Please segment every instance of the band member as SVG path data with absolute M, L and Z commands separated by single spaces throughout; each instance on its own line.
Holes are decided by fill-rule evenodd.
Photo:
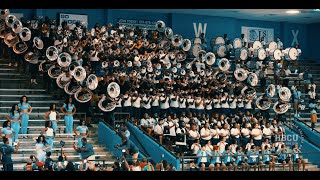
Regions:
M 300 155 L 301 151 L 299 149 L 298 145 L 296 144 L 294 145 L 293 145 L 292 149 L 293 155 L 292 153 L 293 157 L 293 162 L 298 163 L 298 171 L 300 171 L 301 167 L 301 163 L 302 165 L 302 171 L 305 171 L 305 166 L 306 166 L 305 162 L 306 163 L 304 159 L 302 159 Z
M 155 90 L 154 93 L 151 97 L 151 108 L 152 114 L 160 114 L 160 105 L 159 101 L 160 99 L 158 95 L 158 94 L 155 93 Z
M 80 125 L 76 127 L 78 128 L 74 129 L 74 133 L 75 132 L 77 139 L 78 137 L 78 147 L 82 147 L 82 138 L 84 138 L 88 137 L 89 133 L 89 130 L 87 126 L 85 121 L 83 120 L 81 120 L 79 124 Z
M 61 108 L 60 109 L 63 114 L 64 114 L 64 118 L 66 127 L 66 133 L 69 134 L 69 133 L 73 133 L 73 116 L 76 112 L 76 108 L 71 97 L 69 97 L 65 102 Z
M 26 96 L 22 96 L 20 99 L 20 104 L 19 102 L 18 106 L 22 115 L 21 117 L 22 121 L 21 128 L 21 133 L 25 135 L 21 138 L 27 138 L 26 133 L 27 135 L 27 129 L 28 125 L 29 115 L 30 115 L 32 111 L 32 107 L 28 102 L 28 98 Z
M 53 128 L 52 127 L 52 121 L 45 121 L 45 128 L 40 132 L 41 136 L 42 134 L 44 139 L 44 144 L 49 147 L 46 148 L 47 153 L 48 152 L 52 152 L 53 144 L 54 144 L 53 142 L 55 137 L 55 133 Z
M 170 110 L 171 114 L 173 114 L 178 113 L 179 103 L 179 96 L 175 94 L 177 93 L 175 92 L 173 92 L 170 96 L 170 101 L 169 99 L 170 103 Z
M 14 131 L 11 127 L 11 122 L 8 120 L 3 123 L 3 128 L 1 130 L 1 137 L 3 138 L 7 138 L 9 142 L 8 144 L 9 146 L 13 146 Z
M 193 114 L 195 111 L 195 100 L 193 96 L 194 95 L 189 95 L 187 99 L 187 103 L 188 107 L 187 105 L 188 111 L 189 112 L 191 112 Z
M 316 109 L 317 111 L 317 106 L 316 101 L 315 99 L 311 99 L 309 105 L 310 110 L 311 124 L 311 128 L 314 129 L 315 127 L 316 122 L 317 124 L 317 113 Z
M 294 110 L 294 117 L 296 118 L 300 118 L 300 114 L 298 114 L 298 110 L 299 104 L 301 101 L 301 90 L 300 92 L 299 87 L 297 87 L 293 90 L 292 94 L 293 94 Z
M 278 157 L 278 162 L 282 164 L 283 166 L 283 171 L 287 170 L 286 169 L 286 164 L 289 164 L 289 170 L 292 171 L 292 166 L 293 164 L 288 154 L 289 152 L 287 150 L 285 145 L 284 144 L 280 146 L 282 147 L 278 149 L 276 153 Z
M 161 116 L 165 117 L 166 116 L 169 114 L 169 107 L 170 109 L 169 102 L 169 97 L 164 93 L 162 93 L 159 100 L 160 100 L 160 104 Z
M 178 112 L 179 116 L 183 116 L 183 112 L 184 114 L 186 112 L 187 102 L 186 98 L 184 96 L 180 95 L 179 98 L 179 114 Z
M 140 96 L 136 91 L 134 94 L 134 96 L 133 94 L 131 101 L 132 99 L 133 114 L 133 115 L 135 118 L 139 118 L 141 117 L 140 113 L 141 103 L 142 100 Z
M 57 111 L 56 110 L 56 104 L 54 103 L 53 102 L 50 106 L 50 107 L 47 113 L 42 117 L 47 121 L 51 121 L 52 123 L 52 127 L 54 131 L 55 133 L 58 127 L 57 126 L 57 124 L 61 117 L 59 112 Z M 48 118 L 49 116 L 49 120 Z
M 21 119 L 21 117 L 18 105 L 16 104 L 14 104 L 11 109 L 11 110 L 7 116 L 6 114 L 7 121 L 8 119 L 11 123 L 11 128 L 12 128 L 14 132 L 14 136 L 13 141 L 18 141 L 18 137 L 20 129 Z
M 272 102 L 265 93 L 264 95 L 263 93 L 263 98 L 257 103 L 259 103 L 261 107 L 265 107 L 267 104 L 268 103 L 272 103 Z M 270 121 L 269 109 L 264 110 L 260 109 L 261 116 L 265 118 L 267 122 Z
M 124 112 L 128 112 L 130 113 L 130 117 L 134 116 L 133 115 L 132 108 L 132 102 L 131 98 L 132 98 L 130 93 L 129 92 L 128 90 L 124 95 L 123 97 L 124 105 L 123 103 L 124 110 L 123 108 Z

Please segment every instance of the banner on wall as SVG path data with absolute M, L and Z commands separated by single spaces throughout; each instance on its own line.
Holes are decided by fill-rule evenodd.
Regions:
M 265 42 L 268 43 L 272 41 L 274 41 L 274 29 L 270 28 L 264 28 L 254 27 L 250 27 L 242 26 L 241 31 L 242 34 L 244 34 L 248 41 L 248 43 L 256 41 L 258 41 L 262 38 L 260 37 L 264 37 Z
M 87 27 L 88 23 L 88 16 L 86 15 L 70 14 L 60 13 L 59 16 L 59 20 L 60 26 L 63 21 L 66 21 L 68 25 L 71 25 L 76 23 L 79 22 L 81 23 L 82 22 L 85 24 L 83 25 Z
M 144 29 L 150 30 L 154 30 L 157 28 L 155 27 L 156 21 L 144 20 L 125 19 L 118 19 L 117 22 L 119 25 L 123 25 L 130 28 L 135 27 L 139 27 L 141 29 L 146 28 Z

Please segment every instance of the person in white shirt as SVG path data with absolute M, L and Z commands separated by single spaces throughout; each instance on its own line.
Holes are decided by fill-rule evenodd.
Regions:
M 243 98 L 240 94 L 237 98 L 237 103 L 238 111 L 240 111 L 244 113 L 244 107 Z
M 289 77 L 291 73 L 290 69 L 288 69 L 288 66 L 284 66 L 284 70 L 285 76 L 283 80 L 283 85 L 284 87 L 288 87 L 289 81 Z
M 180 95 L 179 98 L 179 115 L 182 115 L 183 112 L 186 112 L 186 107 L 187 109 L 186 103 L 187 101 L 185 97 Z
M 207 115 L 208 113 L 211 117 L 212 111 L 212 100 L 210 98 L 206 98 L 204 102 L 205 106 L 205 111 Z
M 141 118 L 140 114 L 141 100 L 142 100 L 140 96 L 136 91 L 134 95 L 133 94 L 131 101 L 132 99 L 133 114 L 134 117 L 137 118 Z
M 176 131 L 176 148 L 177 156 L 179 157 L 183 157 L 185 150 L 186 152 L 186 147 L 187 131 L 185 127 L 185 124 L 182 120 L 179 126 Z
M 237 103 L 235 102 L 237 102 L 237 98 L 235 98 L 233 94 L 231 94 L 228 99 L 229 106 L 230 112 L 230 113 L 235 114 L 236 114 Z
M 211 137 L 212 137 L 211 140 L 211 144 L 214 145 L 218 145 L 216 144 L 220 141 L 220 137 L 219 135 L 220 131 L 216 123 L 214 123 L 213 126 L 214 127 L 210 129 Z
M 219 131 L 219 135 L 221 139 L 225 138 L 225 141 L 229 144 L 230 144 L 229 140 L 230 134 L 230 130 L 228 129 L 229 127 L 227 123 L 225 124 L 224 124 L 222 129 Z
M 180 96 L 176 95 L 176 92 L 173 92 L 170 96 L 170 101 L 169 99 L 170 105 L 170 113 L 173 114 L 178 113 L 179 103 L 179 97 Z
M 130 117 L 134 116 L 133 115 L 132 108 L 131 96 L 128 92 L 124 94 L 123 99 L 124 102 L 123 107 L 123 112 L 128 112 L 130 113 Z
M 164 136 L 165 140 L 168 145 L 169 149 L 173 148 L 172 147 L 171 145 L 175 142 L 176 132 L 175 128 L 179 127 L 179 124 L 173 121 L 171 117 L 172 116 L 167 116 L 167 121 L 165 121 L 163 125 L 164 127 Z
M 190 130 L 188 132 L 188 144 L 191 145 L 192 145 L 192 144 L 196 139 L 200 139 L 200 135 L 198 129 L 197 131 L 196 126 L 195 124 L 191 124 L 190 126 Z
M 155 95 L 152 95 L 151 98 L 151 108 L 152 114 L 155 114 L 156 113 L 160 115 L 160 108 L 159 97 L 156 93 Z
M 164 133 L 163 120 L 161 119 L 159 119 L 158 124 L 155 126 L 154 131 L 154 135 L 156 139 L 158 139 L 160 144 L 163 144 L 163 131 Z
M 258 125 L 257 123 L 253 125 L 254 127 L 251 132 L 251 134 L 253 138 L 253 142 L 256 147 L 261 147 L 262 136 L 263 134 L 261 130 L 260 128 L 259 130 L 259 123 Z
M 231 127 L 230 133 L 232 140 L 233 143 L 236 143 L 236 141 L 239 146 L 240 144 L 240 134 L 241 136 L 240 129 L 240 125 L 236 123 L 234 123 L 232 129 Z
M 247 39 L 246 39 L 244 34 L 241 34 L 241 38 L 240 38 L 242 42 L 242 47 L 248 47 L 248 43 Z
M 195 140 L 194 140 L 193 144 L 191 146 L 191 150 L 192 154 L 196 155 L 199 149 L 200 151 L 201 147 L 200 141 L 201 140 L 197 139 Z
M 142 118 L 140 122 L 142 129 L 146 131 L 149 135 L 151 135 L 154 128 L 154 125 L 153 118 L 149 117 L 150 116 L 146 113 L 145 113 L 143 118 Z
M 169 97 L 166 96 L 166 94 L 162 94 L 160 97 L 160 108 L 161 112 L 160 113 L 163 118 L 164 115 L 168 116 L 166 115 L 169 115 L 169 107 L 170 109 L 169 102 Z
M 208 141 L 209 141 L 211 140 L 211 136 L 209 124 L 207 121 L 204 126 L 200 131 L 201 141 L 201 145 L 204 146 L 207 142 Z
M 243 147 L 247 145 L 246 144 L 250 141 L 250 132 L 251 132 L 249 128 L 250 127 L 250 123 L 246 123 L 245 127 L 241 129 L 242 139 L 242 145 Z
M 145 113 L 150 114 L 152 113 L 151 108 L 151 103 L 152 99 L 151 96 L 147 96 L 145 93 L 142 98 L 142 103 L 143 109 L 142 113 L 145 114 Z
M 189 95 L 187 99 L 187 105 L 189 106 L 187 106 L 189 113 L 190 111 L 193 115 L 195 108 L 195 100 L 193 96 Z
M 220 98 L 217 94 L 213 99 L 213 107 L 214 107 L 213 111 L 217 113 L 220 113 L 221 112 L 220 108 L 221 110 L 220 99 Z
M 245 106 L 245 112 L 250 112 L 251 114 L 253 110 L 252 105 L 253 98 L 247 98 L 247 96 L 244 100 Z
M 269 139 L 267 140 L 271 141 L 271 138 L 273 133 L 270 127 L 270 123 L 268 122 L 267 121 L 266 126 L 267 127 L 263 128 L 263 138 L 265 139 Z
M 225 116 L 229 116 L 230 113 L 228 101 L 228 93 L 224 93 L 223 96 L 222 95 L 220 102 L 221 100 L 221 113 L 227 115 Z
M 226 139 L 227 138 L 223 137 L 220 142 L 217 143 L 217 145 L 219 148 L 219 152 L 222 154 L 225 150 L 225 148 L 228 143 L 227 144 Z

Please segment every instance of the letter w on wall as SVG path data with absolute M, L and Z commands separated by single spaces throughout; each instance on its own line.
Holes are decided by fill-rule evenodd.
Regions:
M 193 23 L 195 35 L 195 37 L 199 37 L 201 33 L 204 33 L 205 36 L 206 32 L 207 23 L 204 23 L 204 27 L 202 29 L 202 23 L 199 23 L 198 28 L 198 30 L 196 24 L 197 23 Z

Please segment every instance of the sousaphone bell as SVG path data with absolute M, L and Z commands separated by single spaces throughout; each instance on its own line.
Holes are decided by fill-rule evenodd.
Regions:
M 214 64 L 216 59 L 216 58 L 214 54 L 215 53 L 209 52 L 207 53 L 206 54 L 203 59 L 205 60 L 206 64 L 210 66 Z
M 6 19 L 7 15 L 8 17 L 10 13 L 10 10 L 8 9 L 1 9 L 0 12 L 0 19 Z
M 55 61 L 58 57 L 58 53 L 59 53 L 58 49 L 54 46 L 51 46 L 47 48 L 46 53 L 46 57 L 51 61 Z
M 24 26 L 19 34 L 21 40 L 24 41 L 29 41 L 31 38 L 31 30 L 29 28 L 25 27 Z
M 71 55 L 65 52 L 64 52 L 60 54 L 59 55 L 59 56 L 57 60 L 58 64 L 62 67 L 67 67 L 71 64 L 72 60 Z
M 74 97 L 77 101 L 81 103 L 85 103 L 89 101 L 90 101 L 93 96 L 93 94 L 91 90 L 85 87 L 86 88 L 82 88 L 75 93 L 74 92 Z
M 247 79 L 247 77 L 248 75 L 246 70 L 242 68 L 239 68 L 235 70 L 234 73 L 234 77 L 239 81 L 245 81 L 243 80 Z

